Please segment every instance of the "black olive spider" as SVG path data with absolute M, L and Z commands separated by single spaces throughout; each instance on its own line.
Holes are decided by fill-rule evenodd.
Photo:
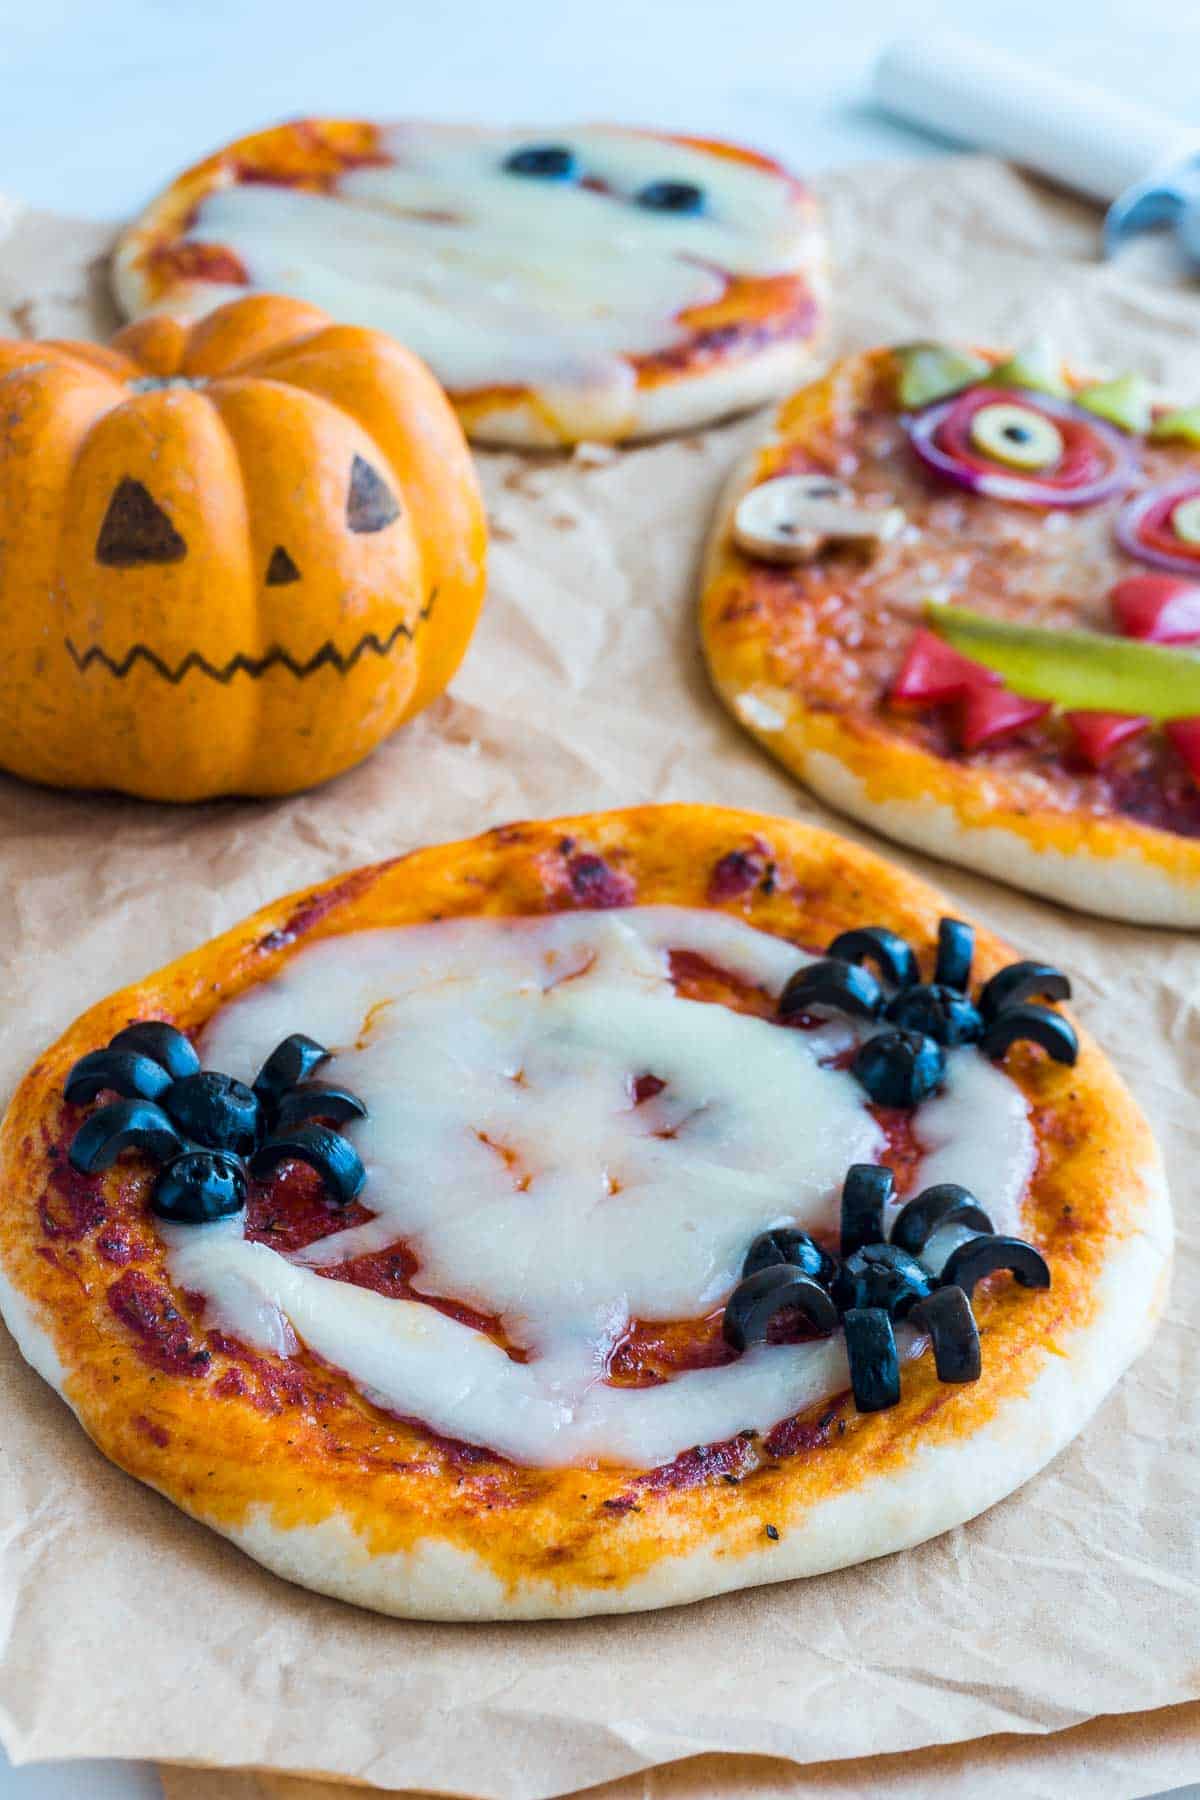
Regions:
M 1022 1287 L 1048 1289 L 1051 1273 L 1041 1253 L 1023 1240 L 996 1234 L 988 1216 L 968 1189 L 952 1183 L 933 1185 L 906 1202 L 895 1218 L 889 1240 L 884 1233 L 884 1214 L 895 1188 L 891 1170 L 882 1166 L 856 1163 L 847 1172 L 841 1199 L 840 1256 L 834 1257 L 801 1230 L 776 1228 L 755 1238 L 745 1258 L 741 1278 L 725 1307 L 722 1335 L 739 1352 L 764 1341 L 771 1322 L 779 1313 L 795 1309 L 818 1336 L 828 1336 L 842 1326 L 855 1404 L 860 1412 L 880 1411 L 898 1404 L 901 1393 L 900 1363 L 892 1321 L 907 1320 L 930 1337 L 938 1379 L 951 1384 L 975 1381 L 981 1373 L 980 1341 L 970 1298 L 979 1279 L 1006 1269 Z
M 70 1104 L 88 1104 L 104 1091 L 121 1097 L 96 1109 L 77 1131 L 67 1152 L 71 1166 L 88 1175 L 108 1168 L 125 1149 L 137 1148 L 164 1164 L 153 1188 L 151 1209 L 165 1220 L 196 1225 L 236 1214 L 246 1204 L 247 1176 L 265 1176 L 283 1160 L 297 1160 L 315 1169 L 336 1205 L 349 1206 L 364 1185 L 365 1171 L 356 1151 L 336 1127 L 367 1114 L 363 1101 L 343 1087 L 310 1078 L 331 1053 L 303 1033 L 287 1037 L 269 1054 L 251 1087 L 223 1073 L 202 1070 L 196 1051 L 184 1033 L 161 1021 L 141 1021 L 116 1033 L 106 1048 L 88 1053 L 71 1068 L 63 1088 Z
M 1005 967 L 983 985 L 975 1001 L 969 991 L 974 948 L 974 927 L 949 917 L 939 921 L 936 963 L 932 982 L 922 984 L 916 955 L 904 938 L 881 926 L 870 926 L 844 931 L 829 946 L 825 957 L 798 970 L 782 990 L 777 1011 L 784 1022 L 816 1008 L 830 1009 L 873 1024 L 882 1019 L 890 1027 L 868 1037 L 857 1051 L 850 1071 L 877 1104 L 911 1108 L 936 1091 L 945 1079 L 946 1050 L 971 1043 L 996 1062 L 1021 1038 L 1037 1043 L 1055 1060 L 1072 1066 L 1078 1057 L 1078 1038 L 1071 1024 L 1050 1006 L 1032 1003 L 1036 995 L 1055 1002 L 1071 998 L 1070 980 L 1057 968 L 1037 961 L 1019 961 Z M 863 964 L 875 963 L 878 977 Z

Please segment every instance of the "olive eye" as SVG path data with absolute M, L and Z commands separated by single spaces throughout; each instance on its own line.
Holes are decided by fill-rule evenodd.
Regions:
M 689 182 L 665 180 L 649 183 L 638 191 L 634 198 L 636 204 L 648 210 L 688 215 L 699 213 L 704 208 L 704 191 L 698 185 Z
M 509 173 L 537 179 L 556 181 L 569 181 L 577 175 L 577 158 L 568 146 L 557 144 L 541 144 L 523 147 L 512 152 L 504 159 L 503 168 Z
M 1019 470 L 1044 470 L 1056 464 L 1063 456 L 1064 442 L 1061 433 L 1044 415 L 1031 408 L 1007 402 L 997 402 L 982 407 L 973 415 L 970 425 L 970 438 L 976 449 L 989 457 Z
M 1187 545 L 1200 547 L 1200 495 L 1194 495 L 1179 501 L 1170 514 L 1171 529 L 1175 537 Z

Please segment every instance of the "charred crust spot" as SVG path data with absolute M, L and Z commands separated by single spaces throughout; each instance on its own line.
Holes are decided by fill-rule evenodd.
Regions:
M 361 456 L 355 455 L 352 465 L 346 508 L 346 520 L 349 531 L 355 534 L 370 534 L 383 530 L 400 516 L 400 506 L 396 497 L 378 472 Z
M 273 550 L 266 573 L 265 583 L 268 587 L 289 585 L 301 579 L 301 573 L 288 551 L 281 545 L 277 545 Z
M 128 568 L 146 564 L 168 564 L 183 560 L 187 554 L 187 545 L 167 514 L 141 482 L 125 476 L 114 490 L 99 531 L 95 552 L 97 562 L 109 567 Z

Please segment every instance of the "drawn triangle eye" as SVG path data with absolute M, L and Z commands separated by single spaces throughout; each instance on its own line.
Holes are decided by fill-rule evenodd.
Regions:
M 378 472 L 361 456 L 355 455 L 352 465 L 346 510 L 347 527 L 352 533 L 367 534 L 380 531 L 396 520 L 400 513 L 400 506 L 396 497 Z
M 266 573 L 265 582 L 268 587 L 288 585 L 301 579 L 301 573 L 288 551 L 281 545 L 277 545 L 272 553 Z
M 187 545 L 167 514 L 140 481 L 124 476 L 113 492 L 98 535 L 95 552 L 97 562 L 111 567 L 126 568 L 144 564 L 165 564 L 183 560 L 187 554 Z

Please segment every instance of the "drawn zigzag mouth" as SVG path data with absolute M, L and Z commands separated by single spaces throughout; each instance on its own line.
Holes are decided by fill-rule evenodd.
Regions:
M 342 651 L 329 639 L 309 658 L 301 661 L 277 644 L 259 658 L 237 653 L 225 665 L 214 665 L 198 651 L 190 651 L 173 667 L 145 643 L 135 644 L 121 659 L 113 658 L 98 644 L 81 651 L 68 636 L 64 645 L 80 674 L 99 664 L 118 680 L 125 679 L 140 662 L 146 664 L 170 685 L 179 685 L 192 670 L 226 686 L 241 672 L 256 680 L 275 666 L 287 670 L 296 680 L 303 680 L 327 667 L 342 675 L 348 674 L 367 653 L 385 658 L 401 639 L 413 642 L 421 625 L 430 618 L 437 598 L 436 589 L 411 625 L 401 619 L 383 639 L 374 632 L 367 632 L 349 651 Z

